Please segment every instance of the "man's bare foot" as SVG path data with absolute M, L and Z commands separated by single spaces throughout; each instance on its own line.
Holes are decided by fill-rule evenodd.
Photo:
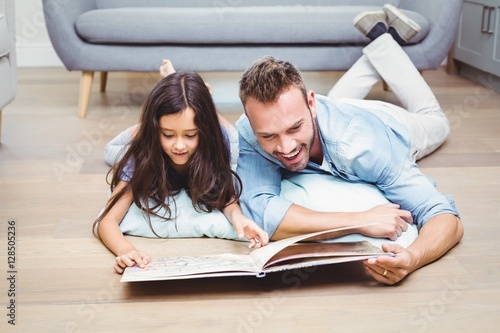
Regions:
M 165 77 L 171 74 L 176 72 L 176 71 L 169 59 L 163 59 L 162 64 L 160 67 L 160 75 L 163 77 Z

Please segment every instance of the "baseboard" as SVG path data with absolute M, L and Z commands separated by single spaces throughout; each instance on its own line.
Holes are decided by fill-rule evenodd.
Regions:
M 486 87 L 500 94 L 500 77 L 494 75 L 490 73 L 485 72 L 467 64 L 458 61 L 458 73 L 462 76 L 477 83 L 481 84 Z
M 27 45 L 17 44 L 17 61 L 18 67 L 64 67 L 61 61 L 57 55 L 51 44 L 33 44 Z

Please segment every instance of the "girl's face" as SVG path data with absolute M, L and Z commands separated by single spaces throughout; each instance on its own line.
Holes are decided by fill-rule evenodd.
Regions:
M 189 107 L 184 110 L 175 114 L 167 115 L 162 116 L 159 121 L 160 131 L 160 140 L 163 151 L 170 157 L 177 172 L 182 172 L 186 169 L 188 160 L 195 152 L 198 147 L 199 141 L 199 132 L 194 120 L 195 112 Z

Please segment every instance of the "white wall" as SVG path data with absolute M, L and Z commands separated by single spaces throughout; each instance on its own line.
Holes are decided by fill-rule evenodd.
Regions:
M 20 1 L 15 1 L 16 19 L 16 31 L 18 58 L 18 67 L 58 67 L 63 66 L 53 48 L 46 30 L 41 0 L 24 0 Z

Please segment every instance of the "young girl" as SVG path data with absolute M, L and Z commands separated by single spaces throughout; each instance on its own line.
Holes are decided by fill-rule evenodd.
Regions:
M 250 242 L 249 247 L 259 247 L 268 243 L 268 235 L 251 220 L 243 216 L 238 202 L 241 186 L 239 178 L 230 166 L 230 155 L 228 136 L 220 122 L 209 89 L 197 73 L 177 73 L 173 72 L 161 80 L 149 95 L 143 108 L 139 125 L 135 128 L 129 147 L 112 168 L 111 190 L 112 194 L 105 208 L 94 224 L 101 241 L 117 256 L 115 270 L 121 274 L 125 267 L 136 265 L 143 267 L 152 260 L 147 254 L 136 249 L 124 236 L 120 224 L 131 207 L 135 205 L 146 215 L 146 222 L 156 237 L 164 237 L 156 232 L 151 218 L 159 218 L 176 225 L 177 215 L 185 213 L 176 204 L 176 196 L 185 191 L 191 200 L 191 210 L 208 213 L 220 210 L 232 224 L 239 238 L 246 237 Z

